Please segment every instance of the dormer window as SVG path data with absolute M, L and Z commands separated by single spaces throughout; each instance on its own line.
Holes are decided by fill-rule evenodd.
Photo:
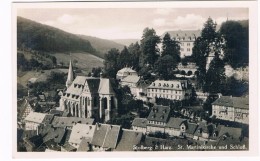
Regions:
M 155 86 L 155 83 L 153 83 L 153 86 Z
M 171 84 L 172 89 L 174 86 L 174 84 Z
M 164 115 L 163 115 L 159 118 L 164 119 Z
M 159 86 L 160 88 L 161 84 L 160 82 L 158 86 Z

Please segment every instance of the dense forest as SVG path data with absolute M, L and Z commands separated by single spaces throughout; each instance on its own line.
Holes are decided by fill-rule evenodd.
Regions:
M 93 48 L 88 40 L 81 38 L 76 35 L 63 31 L 59 29 L 38 23 L 21 17 L 17 17 L 17 47 L 21 49 L 25 48 L 29 48 L 34 50 L 46 52 L 80 52 L 78 51 L 93 53 L 97 51 Z

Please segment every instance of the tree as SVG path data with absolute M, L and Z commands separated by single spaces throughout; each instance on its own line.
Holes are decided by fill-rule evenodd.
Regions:
M 117 62 L 118 62 L 117 65 L 119 69 L 124 68 L 126 66 L 131 66 L 131 60 L 132 58 L 126 46 L 125 45 L 119 56 Z
M 211 18 L 207 18 L 209 19 L 204 23 L 204 28 L 202 29 L 201 36 L 196 39 L 194 43 L 193 52 L 192 56 L 196 64 L 197 64 L 199 73 L 197 78 L 198 80 L 198 87 L 201 88 L 205 85 L 206 73 L 206 59 L 210 52 L 218 53 L 219 51 L 219 44 L 220 42 L 218 33 L 216 31 L 216 25 Z
M 248 65 L 249 57 L 249 44 L 248 31 L 248 27 L 242 27 L 242 26 L 239 22 L 235 21 L 227 21 L 223 23 L 222 24 L 219 31 L 222 36 L 224 37 L 225 41 L 224 48 L 223 46 L 224 56 L 224 62 L 230 65 L 234 68 L 236 68 Z
M 159 58 L 156 62 L 154 66 L 155 66 L 154 68 L 155 72 L 159 74 L 160 79 L 168 80 L 173 78 L 173 71 L 176 67 L 177 65 L 177 61 L 176 63 L 172 56 L 168 55 L 164 55 L 166 56 L 159 57 Z
M 131 57 L 130 63 L 131 65 L 129 66 L 132 66 L 135 70 L 139 71 L 140 67 L 139 60 L 140 55 L 141 57 L 141 48 L 138 42 L 134 43 L 133 43 L 129 45 L 128 50 L 131 55 L 132 59 Z
M 104 63 L 104 70 L 106 75 L 111 78 L 115 78 L 116 76 L 116 74 L 119 69 L 117 65 L 118 61 L 119 54 L 119 50 L 114 48 L 110 49 L 112 50 L 109 50 L 107 54 L 105 54 Z
M 159 55 L 159 47 L 158 49 L 157 45 L 160 41 L 160 37 L 156 35 L 156 33 L 154 29 L 145 28 L 143 31 L 143 35 L 141 41 L 141 49 L 142 53 L 141 60 L 141 65 L 142 67 L 147 64 L 151 65 L 152 66 L 156 61 Z
M 166 33 L 163 39 L 162 46 L 162 54 L 161 56 L 169 55 L 172 56 L 175 62 L 180 62 L 180 47 L 178 42 L 171 39 L 170 34 L 168 33 Z
M 205 83 L 204 90 L 208 92 L 215 93 L 221 93 L 224 87 L 225 81 L 225 70 L 223 60 L 220 59 L 219 56 L 215 56 L 215 57 L 212 61 L 209 68 L 207 74 L 206 72 Z

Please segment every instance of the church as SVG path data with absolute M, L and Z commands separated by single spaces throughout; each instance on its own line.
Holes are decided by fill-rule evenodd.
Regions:
M 63 93 L 60 100 L 60 110 L 64 111 L 69 113 L 69 116 L 84 118 L 94 118 L 98 121 L 101 122 L 110 120 L 112 115 L 116 115 L 117 113 L 118 104 L 116 94 L 113 88 L 112 84 L 112 80 L 107 78 L 102 78 L 102 73 L 100 78 L 95 77 L 77 76 L 74 80 L 74 77 L 71 60 L 70 62 L 68 76 L 66 83 L 66 89 Z

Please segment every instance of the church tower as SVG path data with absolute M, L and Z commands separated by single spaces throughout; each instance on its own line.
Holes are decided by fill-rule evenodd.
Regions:
M 73 71 L 72 66 L 72 61 L 70 60 L 69 68 L 68 75 L 66 83 L 66 87 L 68 88 L 72 83 L 74 79 Z

